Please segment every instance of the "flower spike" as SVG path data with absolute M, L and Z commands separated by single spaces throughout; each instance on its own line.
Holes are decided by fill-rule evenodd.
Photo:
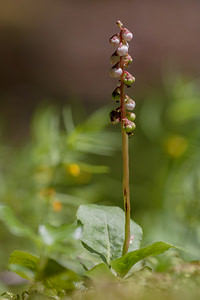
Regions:
M 126 254 L 128 251 L 131 239 L 130 234 L 130 205 L 129 182 L 129 165 L 128 142 L 128 137 L 133 136 L 133 132 L 136 127 L 134 121 L 136 117 L 133 111 L 135 107 L 135 101 L 125 94 L 124 90 L 125 86 L 130 87 L 135 80 L 135 78 L 128 72 L 124 70 L 133 61 L 132 57 L 128 54 L 129 46 L 128 42 L 133 38 L 133 34 L 126 28 L 123 28 L 123 25 L 121 21 L 116 22 L 120 30 L 120 32 L 112 36 L 109 41 L 110 41 L 111 45 L 117 48 L 115 52 L 111 56 L 110 61 L 113 66 L 110 71 L 110 76 L 115 78 L 119 78 L 119 83 L 112 93 L 112 97 L 116 102 L 120 102 L 120 107 L 115 109 L 110 112 L 110 119 L 113 124 L 121 123 L 122 141 L 123 171 L 123 193 L 124 199 L 125 221 L 125 235 L 123 248 L 122 255 Z

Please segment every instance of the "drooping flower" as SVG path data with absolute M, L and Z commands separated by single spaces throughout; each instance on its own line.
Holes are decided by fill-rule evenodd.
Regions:
M 120 43 L 119 47 L 117 49 L 117 54 L 120 56 L 125 56 L 128 52 L 128 46 L 126 44 Z
M 126 94 L 125 99 L 125 106 L 127 110 L 132 111 L 134 110 L 135 106 L 135 101 L 128 96 Z
M 122 32 L 122 36 L 125 41 L 131 41 L 132 37 L 133 39 L 133 34 L 127 29 L 125 27 Z
M 113 35 L 109 40 L 110 44 L 115 47 L 116 47 L 120 44 L 120 40 L 118 32 L 117 34 Z

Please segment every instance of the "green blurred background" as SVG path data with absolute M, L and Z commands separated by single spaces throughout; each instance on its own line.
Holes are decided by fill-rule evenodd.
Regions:
M 8 204 L 20 221 L 31 226 L 36 232 L 39 224 L 46 222 L 56 226 L 74 221 L 77 208 L 81 203 L 96 203 L 123 206 L 122 195 L 122 168 L 120 128 L 109 124 L 109 112 L 115 105 L 110 96 L 116 83 L 108 77 L 109 57 L 114 51 L 108 42 L 109 37 L 117 31 L 115 20 L 120 19 L 129 30 L 133 32 L 134 38 L 130 45 L 130 53 L 135 59 L 129 70 L 136 78 L 136 83 L 128 94 L 136 100 L 137 127 L 134 137 L 130 138 L 130 178 L 132 218 L 144 228 L 144 244 L 158 240 L 167 241 L 187 249 L 188 253 L 182 254 L 186 259 L 199 260 L 200 232 L 200 160 L 199 152 L 200 140 L 200 63 L 199 59 L 200 47 L 200 20 L 199 16 L 200 2 L 195 0 L 166 2 L 153 0 L 149 1 L 44 1 L 0 1 L 0 52 L 1 62 L 0 85 L 0 202 Z M 34 247 L 23 238 L 11 235 L 3 223 L 0 223 L 0 269 L 6 270 L 9 254 L 15 249 L 34 251 Z

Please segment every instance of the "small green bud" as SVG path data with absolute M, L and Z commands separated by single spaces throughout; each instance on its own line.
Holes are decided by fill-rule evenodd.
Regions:
M 131 112 L 127 112 L 127 119 L 133 122 L 135 120 L 136 116 L 135 114 Z

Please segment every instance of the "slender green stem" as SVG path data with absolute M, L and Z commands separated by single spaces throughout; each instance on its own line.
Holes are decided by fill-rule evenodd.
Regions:
M 121 57 L 120 58 L 120 66 L 122 70 L 120 90 L 121 114 L 121 122 L 122 142 L 122 147 L 123 167 L 123 196 L 124 200 L 125 220 L 125 236 L 122 254 L 123 255 L 127 253 L 129 248 L 130 240 L 130 202 L 129 181 L 129 151 L 128 140 L 128 136 L 124 130 L 123 127 L 124 118 L 126 117 L 125 99 L 124 90 L 124 84 L 123 80 L 124 72 L 124 65 L 123 60 L 124 60 L 123 56 Z

